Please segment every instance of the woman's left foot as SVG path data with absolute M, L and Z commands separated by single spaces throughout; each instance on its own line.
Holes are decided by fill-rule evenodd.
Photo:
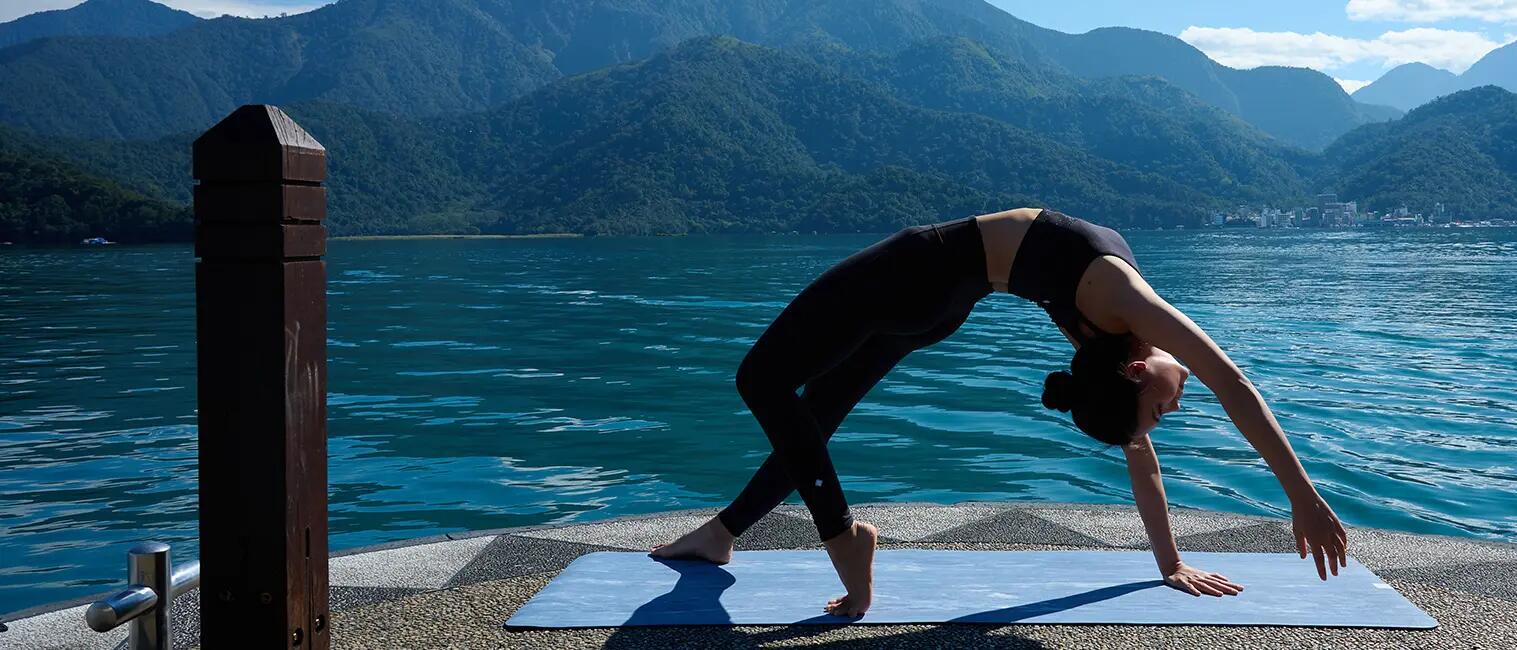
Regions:
M 863 615 L 872 603 L 872 566 L 877 543 L 877 529 L 871 524 L 856 521 L 851 528 L 823 542 L 846 590 L 846 595 L 830 600 L 824 609 L 829 613 L 838 616 L 855 617 Z
M 735 538 L 715 516 L 705 524 L 681 537 L 672 543 L 655 545 L 649 553 L 655 557 L 667 559 L 702 559 L 719 565 L 731 562 Z

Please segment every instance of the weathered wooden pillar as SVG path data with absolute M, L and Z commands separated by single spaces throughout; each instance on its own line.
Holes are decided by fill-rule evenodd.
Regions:
M 195 232 L 196 268 L 202 646 L 208 648 L 329 648 L 326 437 L 326 374 L 325 227 L 325 148 L 275 106 L 242 106 L 195 141 L 193 155 Z

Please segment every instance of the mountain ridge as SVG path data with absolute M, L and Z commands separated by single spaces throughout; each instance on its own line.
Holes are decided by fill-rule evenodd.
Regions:
M 240 103 L 325 101 L 412 116 L 483 110 L 505 103 L 564 76 L 640 59 L 695 36 L 730 35 L 762 45 L 805 51 L 839 47 L 863 52 L 894 53 L 924 38 L 964 36 L 1033 64 L 1055 66 L 1087 79 L 1134 74 L 1157 76 L 1300 147 L 1321 148 L 1335 135 L 1384 116 L 1356 104 L 1324 75 L 1308 70 L 1278 71 L 1236 70 L 1222 66 L 1173 36 L 1125 28 L 1110 28 L 1074 35 L 1036 26 L 979 0 L 667 0 L 655 11 L 644 0 L 587 0 L 582 3 L 543 3 L 524 0 L 438 0 L 421 4 L 396 0 L 345 0 L 307 13 L 269 20 L 215 18 L 169 34 L 122 43 L 95 39 L 40 43 L 36 48 L 0 54 L 0 121 L 51 135 L 121 138 L 149 138 L 207 126 Z M 1304 107 L 1285 120 L 1267 118 L 1276 105 L 1270 96 L 1284 89 Z
M 1517 95 L 1498 86 L 1486 85 L 1445 95 L 1411 111 L 1407 116 L 1393 123 L 1368 125 L 1348 133 L 1324 152 L 1324 167 L 1319 177 L 1323 186 L 1337 192 L 1343 198 L 1361 200 L 1361 209 L 1390 210 L 1404 205 L 1427 211 L 1436 203 L 1443 203 L 1448 210 L 1465 217 L 1506 219 L 1517 213 L 1517 157 L 1510 152 L 1517 151 Z
M 71 8 L 38 12 L 0 24 L 0 49 L 40 39 L 67 36 L 147 37 L 169 33 L 200 21 L 199 16 L 147 0 L 89 0 Z
M 1404 64 L 1393 69 L 1375 81 L 1353 93 L 1354 98 L 1364 102 L 1386 104 L 1402 110 L 1410 110 L 1445 95 L 1488 85 L 1494 85 L 1517 93 L 1517 41 L 1489 51 L 1460 75 L 1417 62 Z

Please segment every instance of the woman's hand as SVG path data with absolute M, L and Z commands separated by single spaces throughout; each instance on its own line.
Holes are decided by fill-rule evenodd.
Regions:
M 1346 533 L 1340 521 L 1325 501 L 1318 495 L 1314 494 L 1298 503 L 1293 500 L 1292 507 L 1293 530 L 1300 558 L 1305 559 L 1309 548 L 1314 558 L 1320 578 L 1326 581 L 1329 567 L 1333 576 L 1338 575 L 1338 568 L 1346 565 Z
M 1182 562 L 1177 564 L 1177 569 L 1164 577 L 1164 582 L 1170 586 L 1197 596 L 1204 594 L 1216 596 L 1231 595 L 1236 595 L 1244 589 L 1242 585 L 1231 582 L 1226 576 L 1197 569 L 1186 565 Z

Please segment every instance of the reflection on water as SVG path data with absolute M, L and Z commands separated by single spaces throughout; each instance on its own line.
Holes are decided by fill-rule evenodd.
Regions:
M 446 531 L 574 521 L 726 503 L 768 452 L 768 443 L 732 387 L 733 372 L 748 346 L 800 287 L 828 266 L 882 235 L 559 240 L 334 242 L 329 253 L 331 546 L 341 548 Z M 1128 235 L 1151 283 L 1211 334 L 1257 385 L 1330 502 L 1352 524 L 1517 541 L 1517 380 L 1517 284 L 1517 229 L 1380 232 L 1135 232 Z M 181 559 L 195 555 L 196 497 L 192 257 L 188 246 L 0 251 L 0 558 L 0 612 L 101 591 L 121 582 L 124 550 L 130 541 L 152 538 L 173 542 Z M 1001 499 L 1118 502 L 1131 500 L 1120 453 L 1104 451 L 1038 402 L 1043 375 L 1067 363 L 1072 349 L 1036 307 L 1004 294 L 989 296 L 953 337 L 908 357 L 856 408 L 831 445 L 851 501 Z M 1193 381 L 1184 404 L 1155 435 L 1173 504 L 1281 516 L 1287 505 L 1276 481 L 1200 383 Z

